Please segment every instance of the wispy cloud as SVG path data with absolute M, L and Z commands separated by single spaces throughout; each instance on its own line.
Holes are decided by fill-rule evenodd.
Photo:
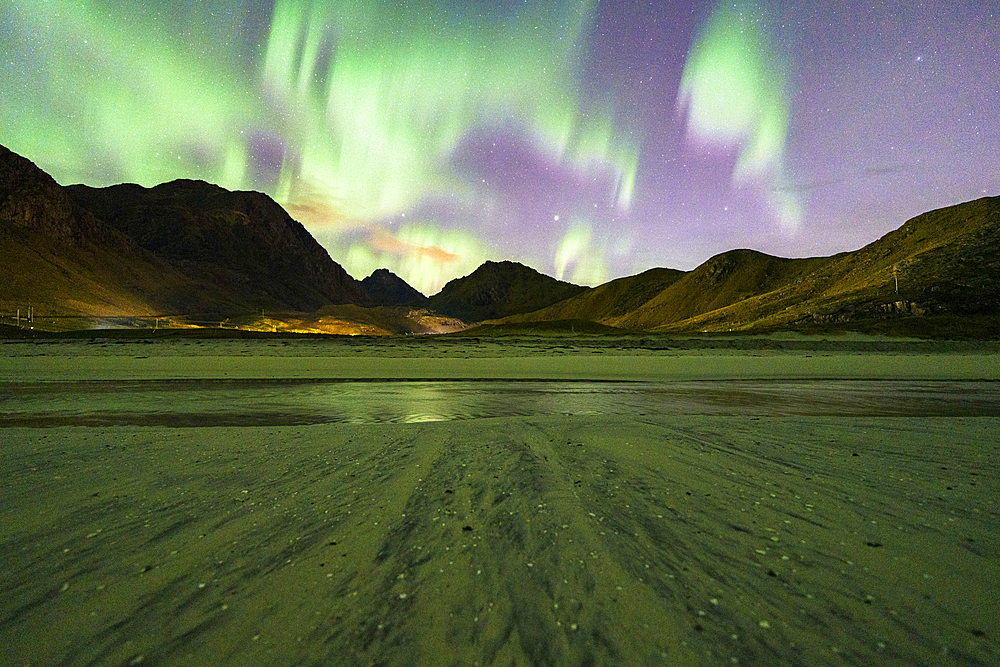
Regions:
M 370 245 L 377 251 L 388 252 L 403 257 L 412 257 L 429 260 L 443 264 L 452 264 L 458 262 L 461 258 L 458 254 L 448 252 L 439 247 L 431 245 L 420 245 L 400 240 L 388 230 L 378 227 L 372 229 L 369 236 Z

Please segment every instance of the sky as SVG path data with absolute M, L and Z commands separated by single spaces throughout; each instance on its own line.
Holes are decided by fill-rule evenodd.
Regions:
M 996 0 L 736 0 L 120 0 L 0 0 L 0 143 L 33 161 L 60 182 L 105 186 L 128 181 L 148 187 L 178 178 L 202 179 L 230 189 L 263 191 L 277 200 L 358 280 L 386 267 L 429 296 L 488 260 L 514 260 L 566 281 L 591 286 L 658 266 L 689 270 L 719 252 L 746 247 L 785 257 L 828 255 L 861 247 L 927 210 L 1000 193 L 1000 2 Z

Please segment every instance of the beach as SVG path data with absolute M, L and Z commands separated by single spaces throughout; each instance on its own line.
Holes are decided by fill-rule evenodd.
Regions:
M 750 379 L 785 379 L 1000 380 L 1000 344 L 994 342 L 898 340 L 846 335 L 827 339 L 789 334 L 783 337 L 685 338 L 654 338 L 566 337 L 512 339 L 429 337 L 317 337 L 301 339 L 227 340 L 132 338 L 124 339 L 5 341 L 0 344 L 0 377 L 16 382 L 47 381 L 197 379 L 333 379 L 382 380 L 455 379 L 647 380 L 656 381 Z
M 63 391 L 59 405 L 73 404 L 77 385 L 176 383 L 178 397 L 201 383 L 430 381 L 675 382 L 799 381 L 973 383 L 988 397 L 975 410 L 942 404 L 924 416 L 860 410 L 848 414 L 769 414 L 765 404 L 720 414 L 537 414 L 405 422 L 170 426 L 169 416 L 84 426 L 65 416 L 0 427 L 0 529 L 6 573 L 0 611 L 4 664 L 542 665 L 991 665 L 1000 660 L 1000 641 L 993 621 L 1000 592 L 1000 416 L 993 398 L 1000 371 L 996 344 L 792 337 L 705 341 L 627 339 L 262 341 L 128 340 L 5 342 L 0 345 L 0 407 L 13 412 L 28 392 Z

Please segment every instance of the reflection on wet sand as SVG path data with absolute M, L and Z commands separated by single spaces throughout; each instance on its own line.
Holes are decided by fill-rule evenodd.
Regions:
M 248 426 L 338 423 L 409 423 L 517 416 L 568 415 L 648 415 L 955 416 L 1000 416 L 1000 383 L 957 381 L 908 382 L 892 381 L 829 381 L 594 382 L 486 381 L 280 381 L 178 380 L 170 381 L 9 383 L 0 390 L 0 426 L 109 425 L 213 426 Z
M 997 665 L 1000 661 L 995 602 L 1000 596 L 1000 418 L 996 345 L 905 341 L 730 340 L 322 341 L 209 342 L 177 341 L 6 343 L 0 361 L 0 549 L 6 566 L 0 584 L 0 663 L 15 665 L 803 665 Z

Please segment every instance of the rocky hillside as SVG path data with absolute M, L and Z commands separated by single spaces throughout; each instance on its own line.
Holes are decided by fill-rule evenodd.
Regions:
M 347 273 L 305 229 L 267 195 L 254 192 L 234 192 L 200 181 L 179 180 L 148 188 L 129 184 L 97 189 L 81 185 L 69 186 L 65 190 L 75 202 L 181 272 L 200 283 L 212 285 L 231 296 L 231 300 L 253 309 L 263 308 L 312 311 L 324 305 L 349 303 L 367 305 L 368 298 L 362 286 Z
M 0 146 L 0 252 L 4 258 L 4 267 L 0 274 L 0 309 L 5 315 L 32 306 L 37 312 L 100 316 L 122 313 L 140 315 L 198 309 L 223 296 L 205 288 L 143 248 L 131 238 L 105 223 L 72 199 L 62 187 L 30 161 Z
M 29 161 L 0 146 L 0 249 L 5 263 L 0 275 L 0 317 L 31 307 L 37 312 L 84 316 L 206 314 L 260 319 L 263 326 L 278 329 L 281 317 L 301 320 L 299 329 L 345 333 L 406 333 L 455 331 L 466 323 L 489 322 L 491 330 L 596 332 L 621 330 L 665 333 L 755 331 L 833 327 L 943 335 L 995 336 L 1000 322 L 1000 197 L 989 197 L 925 213 L 861 249 L 828 257 L 785 259 L 750 250 L 733 250 L 716 256 L 689 272 L 658 268 L 591 288 L 564 283 L 515 262 L 486 262 L 469 275 L 452 281 L 428 299 L 387 270 L 377 271 L 360 283 L 347 274 L 303 227 L 265 194 L 230 191 L 201 181 L 180 180 L 150 188 L 127 184 L 107 188 L 63 187 Z
M 654 268 L 637 275 L 617 279 L 580 293 L 570 298 L 534 312 L 503 318 L 505 322 L 516 323 L 539 322 L 572 322 L 587 321 L 597 323 L 614 321 L 635 311 L 685 275 L 684 271 L 662 268 Z
M 773 327 L 798 327 L 816 324 L 845 324 L 904 318 L 951 317 L 996 317 L 1000 311 L 1000 197 L 986 198 L 922 214 L 876 241 L 856 251 L 814 260 L 807 270 L 741 301 L 682 320 L 667 321 L 648 311 L 640 314 L 645 322 L 657 322 L 652 331 L 754 329 Z

